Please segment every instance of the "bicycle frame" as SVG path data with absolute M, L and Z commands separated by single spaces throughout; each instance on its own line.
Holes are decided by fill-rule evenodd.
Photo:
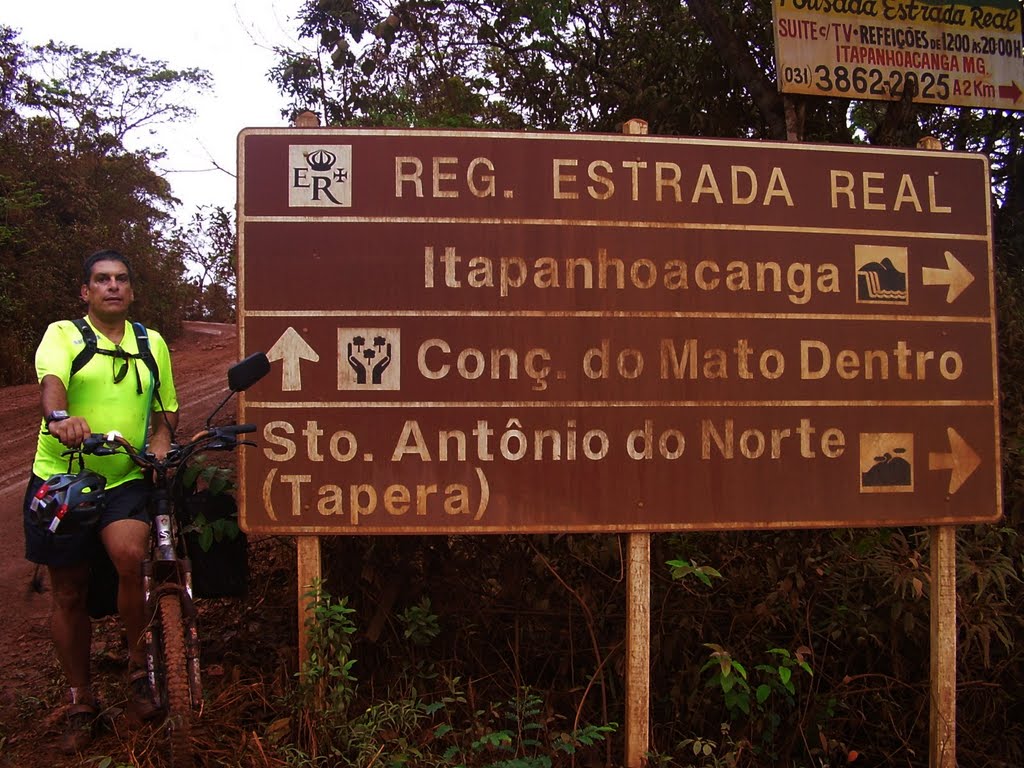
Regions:
M 143 582 L 146 611 L 150 618 L 145 633 L 146 661 L 151 690 L 158 692 L 161 687 L 158 683 L 158 655 L 160 651 L 158 640 L 154 632 L 154 621 L 157 615 L 160 596 L 174 593 L 181 602 L 190 705 L 194 709 L 201 709 L 203 700 L 200 665 L 200 648 L 196 613 L 193 601 L 191 560 L 178 555 L 179 551 L 184 552 L 181 527 L 175 516 L 166 467 L 157 472 L 154 491 L 150 501 L 151 534 L 149 556 L 143 562 Z M 158 702 L 162 707 L 166 702 Z

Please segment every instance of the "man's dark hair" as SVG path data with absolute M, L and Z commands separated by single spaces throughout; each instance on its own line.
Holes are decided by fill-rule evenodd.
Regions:
M 134 282 L 134 274 L 130 263 L 127 258 L 117 251 L 110 249 L 105 249 L 96 252 L 87 257 L 83 262 L 82 277 L 82 285 L 88 285 L 90 280 L 93 268 L 97 262 L 107 260 L 120 262 L 126 267 L 128 274 L 129 282 Z

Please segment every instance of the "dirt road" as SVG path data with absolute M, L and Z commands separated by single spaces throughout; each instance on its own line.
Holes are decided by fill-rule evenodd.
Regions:
M 44 697 L 54 686 L 55 668 L 49 634 L 49 594 L 36 594 L 29 588 L 35 567 L 24 559 L 21 504 L 39 429 L 39 388 L 35 384 L 0 389 L 0 568 L 0 724 L 16 722 L 15 714 L 28 697 Z M 186 323 L 186 331 L 171 347 L 175 378 L 181 410 L 180 434 L 190 434 L 200 427 L 211 410 L 226 393 L 226 369 L 238 356 L 235 326 L 204 323 Z M 0 726 L 0 765 L 13 742 L 32 738 L 33 734 L 22 732 L 11 734 Z M 53 765 L 47 744 L 41 742 L 38 765 Z

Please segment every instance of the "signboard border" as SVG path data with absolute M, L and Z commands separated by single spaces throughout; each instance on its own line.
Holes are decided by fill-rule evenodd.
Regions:
M 329 140 L 334 143 L 347 137 L 442 137 L 448 139 L 462 137 L 527 141 L 604 142 L 623 144 L 705 146 L 709 145 L 744 148 L 765 147 L 789 152 L 863 155 L 866 151 L 878 155 L 919 157 L 922 151 L 916 149 L 804 144 L 750 140 L 706 139 L 683 137 L 639 137 L 614 134 L 591 134 L 390 129 L 278 128 L 247 128 L 239 133 L 238 216 L 239 251 L 238 298 L 239 345 L 243 352 L 247 349 L 246 322 L 250 314 L 246 307 L 245 227 L 248 223 L 260 221 L 349 221 L 366 219 L 334 212 L 328 217 L 307 214 L 268 217 L 248 216 L 245 205 L 246 161 L 246 139 L 253 136 L 295 137 L 304 141 Z M 904 237 L 985 240 L 988 269 L 988 318 L 976 322 L 988 322 L 992 355 L 994 454 L 996 464 L 995 513 L 991 518 L 966 520 L 956 516 L 917 517 L 912 521 L 897 521 L 898 525 L 953 525 L 968 522 L 994 522 L 1002 516 L 1001 448 L 992 225 L 991 206 L 986 206 L 985 236 L 967 236 L 948 233 L 834 229 L 825 230 L 827 234 L 861 234 L 872 237 L 897 234 Z M 565 524 L 509 526 L 362 526 L 357 530 L 339 526 L 299 525 L 250 525 L 243 515 L 243 529 L 254 533 L 359 535 L 402 534 L 429 535 L 471 535 L 491 533 L 534 533 L 565 532 Z M 763 530 L 892 525 L 892 521 L 880 520 L 857 521 L 820 519 L 813 522 L 725 522 L 715 525 L 682 523 L 667 525 L 632 524 L 572 527 L 574 531 L 585 533 Z M 988 158 L 978 154 L 948 152 L 944 156 L 965 158 L 983 163 L 986 189 L 990 187 Z M 239 467 L 242 509 L 246 507 L 248 485 L 244 458 Z M 240 417 L 244 419 L 248 409 L 262 406 L 243 394 L 239 406 Z M 272 314 L 283 317 L 295 317 L 305 313 L 283 310 Z M 786 231 L 822 230 L 810 227 L 786 227 Z M 332 407 L 330 403 L 312 402 L 300 405 Z M 724 229 L 717 225 L 689 225 L 714 230 Z M 327 314 L 347 315 L 345 310 L 328 310 Z M 829 405 L 818 401 L 804 404 L 808 407 Z M 389 402 L 374 407 L 401 407 Z M 267 316 L 269 312 L 261 311 L 251 316 Z M 888 402 L 884 405 L 898 407 L 900 403 Z M 580 222 L 558 222 L 580 226 Z M 553 407 L 554 403 L 544 402 L 544 407 Z M 615 226 L 606 222 L 598 222 L 602 226 Z

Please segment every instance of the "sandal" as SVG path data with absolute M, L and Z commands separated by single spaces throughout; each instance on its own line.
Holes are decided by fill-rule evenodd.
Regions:
M 150 684 L 147 669 L 140 667 L 135 667 L 129 670 L 128 687 L 128 710 L 130 715 L 141 723 L 154 719 L 161 711 L 154 698 Z
M 71 755 L 82 751 L 91 743 L 99 714 L 99 709 L 95 703 L 74 702 L 67 707 L 66 714 L 67 721 L 60 743 L 61 751 L 65 754 Z

